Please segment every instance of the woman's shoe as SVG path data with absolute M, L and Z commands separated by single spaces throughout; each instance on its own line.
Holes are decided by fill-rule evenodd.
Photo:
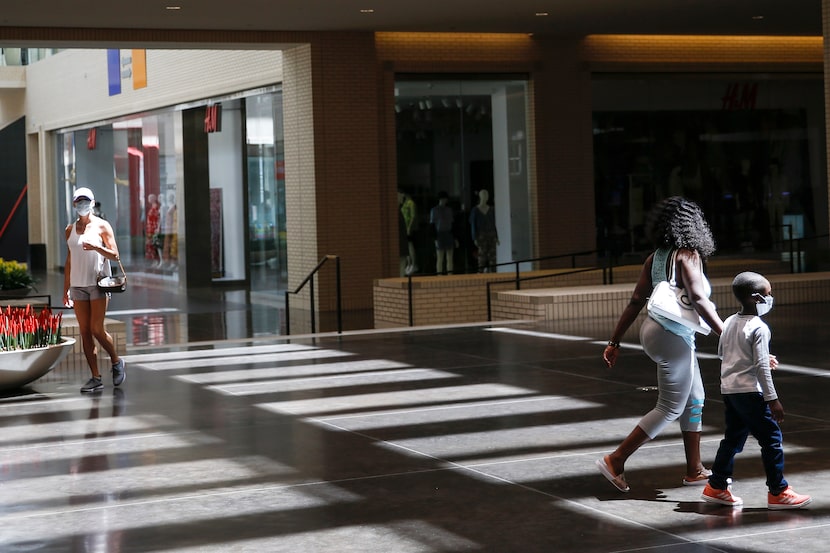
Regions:
M 711 476 L 712 472 L 711 470 L 704 468 L 697 473 L 694 477 L 684 476 L 683 480 L 682 482 L 684 486 L 690 486 L 703 485 L 707 483 L 710 476 Z
M 615 475 L 608 460 L 608 455 L 595 462 L 596 466 L 604 477 L 621 492 L 629 492 L 630 488 L 626 482 L 623 474 Z

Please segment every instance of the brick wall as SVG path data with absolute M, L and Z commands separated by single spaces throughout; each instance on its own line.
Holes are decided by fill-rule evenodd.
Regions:
M 487 286 L 489 281 L 491 296 L 491 320 L 512 319 L 532 319 L 536 320 L 618 316 L 630 298 L 632 289 L 642 270 L 642 265 L 619 266 L 605 273 L 600 269 L 585 271 L 590 266 L 584 265 L 576 273 L 571 268 L 522 272 L 520 277 L 534 279 L 521 281 L 521 291 L 515 291 L 514 272 L 418 277 L 412 277 L 412 310 L 414 326 L 482 322 L 487 321 Z M 824 276 L 790 275 L 787 263 L 761 259 L 713 260 L 707 265 L 707 274 L 713 283 L 720 282 L 721 286 L 714 287 L 712 299 L 718 305 L 734 305 L 729 284 L 736 273 L 745 270 L 752 270 L 765 275 L 774 283 L 776 303 L 780 292 L 789 303 L 817 300 L 830 288 L 823 282 Z M 376 328 L 409 326 L 409 284 L 406 278 L 377 279 L 374 284 L 374 323 Z M 615 284 L 603 285 L 612 280 Z
M 90 374 L 78 330 L 77 322 L 72 316 L 63 317 L 62 328 L 62 336 L 76 340 L 71 350 L 52 371 L 42 378 L 44 382 L 52 379 L 59 381 L 67 381 L 67 375 L 72 375 L 81 384 L 87 380 Z M 124 355 L 126 351 L 126 323 L 112 319 L 106 318 L 105 327 L 112 337 L 119 355 Z M 98 365 L 100 373 L 106 377 L 110 374 L 111 364 L 109 355 L 98 345 Z
M 825 141 L 830 135 L 830 117 L 827 116 L 830 111 L 830 0 L 822 0 L 822 18 L 823 40 L 823 63 L 825 110 Z M 826 155 L 827 170 L 827 174 L 830 175 L 830 155 Z M 830 202 L 828 202 L 828 213 L 830 213 Z M 829 151 L 825 143 L 825 152 Z
M 293 48 L 284 53 L 284 96 L 285 100 L 286 186 L 289 288 L 295 288 L 325 255 L 339 255 L 341 264 L 341 290 L 344 310 L 371 309 L 371 281 L 383 272 L 384 233 L 381 229 L 387 199 L 391 197 L 386 186 L 381 186 L 379 150 L 381 131 L 379 121 L 380 72 L 377 65 L 373 36 L 370 32 L 319 35 L 311 44 Z M 335 265 L 327 263 L 316 284 L 316 303 L 321 311 L 332 311 L 336 306 Z
M 592 71 L 622 70 L 627 71 L 641 71 L 646 69 L 668 71 L 675 70 L 696 71 L 701 70 L 711 72 L 768 68 L 772 70 L 820 70 L 823 58 L 821 37 L 782 36 L 688 36 L 666 35 L 590 35 L 584 40 L 582 56 L 590 65 Z
M 535 148 L 534 162 L 536 174 L 531 186 L 533 213 L 535 228 L 535 254 L 539 256 L 555 255 L 596 249 L 595 200 L 593 166 L 593 147 L 590 74 L 581 62 L 578 41 L 549 40 L 541 43 L 543 59 L 532 75 Z
M 618 318 L 631 298 L 631 283 L 601 287 L 564 288 L 524 291 L 507 291 L 495 293 L 492 302 L 492 320 L 553 320 L 560 321 L 599 318 Z M 808 273 L 810 274 L 767 275 L 774 291 L 776 305 L 790 305 L 808 303 L 821 303 L 830 301 L 830 277 L 827 273 Z M 731 290 L 732 278 L 711 279 L 712 291 L 711 297 L 722 317 L 735 312 L 737 304 Z

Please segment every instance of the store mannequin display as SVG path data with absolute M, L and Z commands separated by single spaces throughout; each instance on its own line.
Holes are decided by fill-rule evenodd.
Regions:
M 448 206 L 449 197 L 447 193 L 443 191 L 438 194 L 438 204 L 431 209 L 430 214 L 430 222 L 434 227 L 435 233 L 436 263 L 436 274 L 443 274 L 444 268 L 444 261 L 446 258 L 446 268 L 447 274 L 453 274 L 453 258 L 456 241 L 452 231 L 454 214 L 452 208 Z
M 416 239 L 415 232 L 417 228 L 417 207 L 414 201 L 408 193 L 400 191 L 398 195 L 400 210 L 403 216 L 408 244 L 408 254 L 405 274 L 410 275 L 417 272 L 419 269 L 416 258 Z
M 479 203 L 471 211 L 470 222 L 473 239 L 478 251 L 478 272 L 496 272 L 496 248 L 499 244 L 494 208 L 488 204 L 489 198 L 489 192 L 485 189 L 478 191 Z
M 166 211 L 163 222 L 164 237 L 163 244 L 163 259 L 167 269 L 174 270 L 177 266 L 178 253 L 177 218 L 176 193 L 170 190 L 167 194 L 167 200 Z
M 161 263 L 161 254 L 160 223 L 161 219 L 160 212 L 160 207 L 156 194 L 149 194 L 147 197 L 147 204 L 145 218 L 145 258 L 153 262 L 156 266 Z
M 409 242 L 406 233 L 406 224 L 402 212 L 399 208 L 397 212 L 399 232 L 399 261 L 400 271 L 399 273 L 401 277 L 407 276 L 409 253 Z
M 102 219 L 106 219 L 106 217 L 102 210 L 101 203 L 100 201 L 95 201 L 93 209 L 93 214 L 97 217 L 101 218 Z

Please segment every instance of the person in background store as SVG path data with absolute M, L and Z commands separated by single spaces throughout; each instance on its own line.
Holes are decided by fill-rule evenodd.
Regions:
M 74 190 L 73 205 L 78 217 L 66 227 L 65 234 L 68 250 L 65 265 L 63 302 L 65 306 L 74 308 L 84 353 L 92 376 L 81 388 L 82 393 L 96 392 L 104 388 L 98 365 L 96 340 L 110 356 L 113 384 L 118 387 L 124 382 L 126 375 L 124 360 L 120 358 L 111 335 L 105 329 L 104 322 L 110 294 L 97 288 L 98 275 L 111 274 L 110 261 L 119 261 L 119 254 L 111 225 L 105 220 L 93 214 L 94 194 L 89 188 L 83 187 Z
M 478 272 L 496 272 L 497 256 L 496 251 L 499 244 L 494 208 L 488 204 L 489 198 L 489 192 L 485 189 L 478 191 L 479 203 L 471 210 L 470 219 L 471 231 L 474 243 L 478 251 Z
M 104 219 L 107 217 L 103 214 L 100 201 L 95 201 L 93 209 L 93 214 L 98 217 Z
M 695 349 L 695 330 L 656 314 L 649 313 L 640 327 L 640 340 L 644 351 L 657 365 L 658 398 L 655 407 L 640 419 L 637 425 L 613 452 L 597 460 L 596 465 L 602 475 L 621 492 L 630 491 L 624 476 L 625 463 L 642 445 L 653 439 L 674 420 L 679 420 L 686 457 L 686 467 L 682 485 L 705 485 L 711 473 L 701 462 L 700 443 L 705 392 Z M 709 299 L 711 287 L 703 272 L 703 261 L 715 252 L 715 243 L 709 226 L 698 204 L 678 196 L 673 196 L 658 203 L 648 214 L 645 233 L 657 249 L 645 261 L 629 302 L 620 317 L 603 354 L 603 360 L 609 369 L 615 365 L 623 336 L 637 318 L 657 284 L 667 278 L 675 251 L 677 286 L 685 290 L 695 310 L 717 335 L 721 334 L 723 325 L 714 305 Z
M 400 209 L 404 219 L 408 244 L 408 252 L 407 265 L 405 271 L 406 276 L 417 273 L 419 269 L 416 258 L 416 238 L 415 234 L 417 229 L 417 207 L 414 201 L 410 195 L 403 191 L 399 191 L 398 196 Z
M 452 208 L 448 206 L 449 196 L 444 190 L 438 193 L 438 204 L 431 209 L 430 214 L 430 224 L 434 225 L 435 235 L 436 261 L 436 273 L 440 275 L 444 270 L 444 261 L 446 258 L 446 268 L 447 274 L 453 274 L 453 263 L 454 249 L 456 245 L 456 240 L 452 232 L 454 215 Z

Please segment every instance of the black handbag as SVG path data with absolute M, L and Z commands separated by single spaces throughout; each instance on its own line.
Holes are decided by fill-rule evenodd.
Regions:
M 127 283 L 127 276 L 119 258 L 118 263 L 122 274 L 118 276 L 111 276 L 103 275 L 98 278 L 97 282 L 97 286 L 100 290 L 111 293 L 121 293 L 126 291 Z

